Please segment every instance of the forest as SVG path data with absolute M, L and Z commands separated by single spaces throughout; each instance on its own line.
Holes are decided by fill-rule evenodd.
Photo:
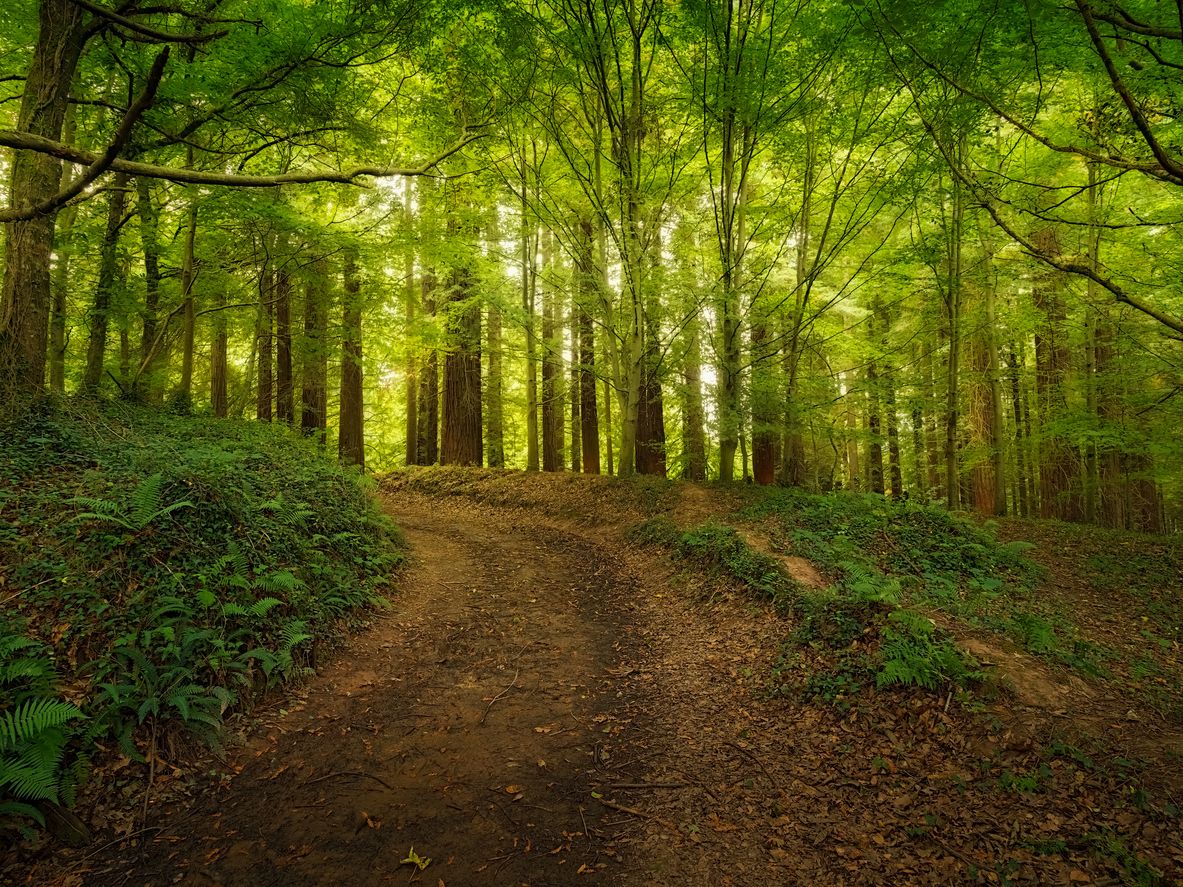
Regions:
M 61 2 L 12 4 L 1 52 L 7 201 L 1 356 L 8 401 L 44 390 L 89 393 L 299 426 L 351 463 L 378 470 L 411 463 L 676 476 L 874 491 L 993 514 L 1036 515 L 1158 532 L 1175 526 L 1180 508 L 1178 194 L 1183 164 L 1176 142 L 1180 21 L 1165 6 L 940 4 L 713 2 L 592 4 L 232 3 L 162 9 Z
M 725 695 L 719 718 L 755 718 L 702 667 L 720 654 L 755 705 L 805 706 L 811 767 L 841 767 L 826 730 L 859 733 L 888 822 L 917 798 L 901 747 L 920 742 L 927 766 L 988 793 L 899 820 L 903 856 L 868 835 L 792 844 L 787 786 L 809 778 L 751 724 L 703 758 L 749 769 L 745 780 L 649 769 L 594 783 L 597 816 L 624 816 L 645 833 L 612 840 L 566 800 L 567 825 L 531 837 L 497 804 L 492 816 L 453 856 L 484 865 L 438 883 L 525 883 L 546 839 L 585 876 L 655 853 L 667 883 L 869 883 L 876 875 L 898 883 L 1167 883 L 1183 869 L 1174 768 L 1179 760 L 1183 487 L 1183 5 L 1150 0 L 317 0 L 6 0 L 0 14 L 0 549 L 0 837 L 16 836 L 0 878 L 67 877 L 41 854 L 50 839 L 78 850 L 101 833 L 116 839 L 68 863 L 102 884 L 125 840 L 166 841 L 149 812 L 180 803 L 204 753 L 219 756 L 228 731 L 271 731 L 275 693 L 305 693 L 297 707 L 384 737 L 384 721 L 341 700 L 387 679 L 338 664 L 389 660 L 426 687 L 442 667 L 461 690 L 479 672 L 484 690 L 452 706 L 483 729 L 511 710 L 526 729 L 433 761 L 443 771 L 483 778 L 501 739 L 547 767 L 555 712 L 520 696 L 551 643 L 592 658 L 555 669 L 573 687 L 608 672 L 671 737 Z M 261 812 L 292 804 L 297 770 L 309 809 L 345 804 L 355 841 L 399 839 L 393 869 L 435 882 L 405 820 L 345 793 L 342 778 L 398 794 L 364 745 L 340 758 L 270 736 L 283 765 L 247 798 Z M 307 881 L 349 868 L 298 814 L 284 826 L 282 852 Z M 993 832 L 1039 792 L 1058 821 L 1035 836 Z M 622 751 L 644 751 L 623 709 L 581 709 Z M 487 624 L 468 666 L 444 665 L 479 610 Z M 719 812 L 701 831 L 665 793 L 687 790 Z M 1101 722 L 1061 734 L 1063 711 L 1125 723 L 1101 752 Z M 728 607 L 689 617 L 658 602 L 672 590 Z M 523 771 L 496 788 L 509 804 L 538 794 Z M 391 723 L 422 702 L 406 685 L 383 703 Z M 855 810 L 865 767 L 826 789 Z M 470 824 L 440 800 L 436 844 Z M 172 863 L 141 856 L 139 874 L 174 883 Z M 221 847 L 219 884 L 251 881 Z M 382 760 L 428 760 L 435 752 L 387 746 Z M 664 694 L 635 684 L 652 654 Z M 957 747 L 915 738 L 947 729 L 970 738 Z M 759 866 L 732 843 L 758 837 Z M 591 733 L 596 772 L 614 765 Z M 712 723 L 682 741 L 695 750 Z

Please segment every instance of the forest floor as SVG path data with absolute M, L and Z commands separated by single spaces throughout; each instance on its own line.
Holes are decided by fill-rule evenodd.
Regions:
M 32 874 L 31 882 L 66 885 L 339 885 L 348 884 L 509 885 L 610 884 L 707 885 L 930 883 L 1151 884 L 1183 880 L 1178 761 L 1183 731 L 1115 691 L 1032 661 L 990 638 L 977 639 L 1016 676 L 1037 672 L 1038 680 L 986 701 L 920 691 L 869 691 L 855 706 L 839 707 L 770 692 L 770 676 L 792 627 L 786 618 L 727 582 L 688 569 L 661 551 L 626 543 L 624 532 L 646 516 L 667 512 L 682 527 L 734 510 L 726 495 L 685 484 L 653 485 L 623 501 L 598 482 L 514 476 L 444 493 L 414 479 L 391 481 L 383 499 L 409 540 L 413 561 L 391 605 L 283 708 L 264 715 L 194 799 L 158 795 L 137 835 L 105 847 L 64 855 Z M 1053 573 L 1047 584 L 1070 596 L 1083 587 Z M 1123 634 L 1122 606 L 1097 631 Z M 809 564 L 792 560 L 785 568 L 824 582 Z

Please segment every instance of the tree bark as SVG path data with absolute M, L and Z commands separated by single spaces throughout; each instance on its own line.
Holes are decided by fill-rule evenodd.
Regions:
M 256 419 L 260 421 L 271 422 L 273 417 L 274 373 L 273 362 L 273 312 L 275 285 L 275 274 L 272 264 L 272 258 L 267 257 L 260 279 L 260 298 L 258 307 L 256 337 L 258 348 L 256 398 Z
M 300 351 L 302 356 L 301 429 L 304 436 L 315 437 L 322 451 L 326 445 L 327 427 L 328 347 L 326 336 L 327 319 L 330 307 L 327 262 L 322 257 L 312 262 L 309 268 L 304 290 L 303 337 Z
M 283 237 L 278 256 L 275 281 L 275 331 L 276 363 L 276 420 L 291 426 L 295 421 L 291 323 L 291 297 L 292 283 L 288 263 L 290 259 L 286 247 L 287 237 Z
M 50 276 L 56 212 L 5 224 L 5 268 L 0 293 L 0 397 L 21 397 L 20 391 L 33 392 L 44 386 L 51 296 Z M 53 140 L 61 138 L 68 102 L 68 96 L 85 38 L 83 9 L 71 0 L 39 0 L 39 32 L 24 86 L 16 130 Z M 17 151 L 12 160 L 8 205 L 15 208 L 36 204 L 58 193 L 62 178 L 60 160 L 34 151 Z
M 138 213 L 140 220 L 141 238 L 145 275 L 145 300 L 143 309 L 139 355 L 141 370 L 136 382 L 138 396 L 156 400 L 162 395 L 161 358 L 163 351 L 156 346 L 159 318 L 159 304 L 161 283 L 159 233 L 159 209 L 153 197 L 150 182 L 146 179 L 136 179 Z
M 116 291 L 120 288 L 118 246 L 125 218 L 128 178 L 125 174 L 116 174 L 109 193 L 105 234 L 100 247 L 99 277 L 92 306 L 88 316 L 89 328 L 87 355 L 81 388 L 84 393 L 91 394 L 97 393 L 103 374 L 110 312 Z
M 576 307 L 579 342 L 578 390 L 582 467 L 584 474 L 600 474 L 600 439 L 595 370 L 595 331 L 590 306 L 594 305 L 598 296 L 598 274 L 593 257 L 593 223 L 585 216 L 580 222 L 576 271 L 579 276 L 577 289 L 578 297 Z
M 472 275 L 468 268 L 456 268 L 451 275 L 447 321 L 448 349 L 445 356 L 444 377 L 443 441 L 440 461 L 442 465 L 481 466 L 482 460 L 481 312 L 479 302 L 474 295 Z
M 418 414 L 418 433 L 417 457 L 419 465 L 432 465 L 439 461 L 439 370 L 437 350 L 433 346 L 425 358 L 420 375 Z M 434 317 L 436 313 L 436 303 L 435 299 L 436 279 L 433 271 L 427 268 L 421 276 L 422 305 L 426 315 Z
M 340 462 L 364 471 L 365 465 L 363 384 L 362 298 L 357 246 L 350 245 L 345 248 L 343 256 L 343 294 L 342 357 L 340 400 L 340 423 L 338 441 L 338 454 Z
M 1036 386 L 1040 411 L 1040 517 L 1079 521 L 1083 516 L 1079 485 L 1080 470 L 1076 454 L 1054 425 L 1067 412 L 1066 379 L 1070 361 L 1070 353 L 1066 337 L 1066 311 L 1062 293 L 1063 281 L 1060 272 L 1049 270 L 1042 273 L 1033 287 L 1033 298 L 1036 308 L 1044 315 L 1035 335 L 1036 359 Z M 1033 238 L 1041 249 L 1054 256 L 1060 255 L 1059 238 L 1054 228 L 1041 229 Z

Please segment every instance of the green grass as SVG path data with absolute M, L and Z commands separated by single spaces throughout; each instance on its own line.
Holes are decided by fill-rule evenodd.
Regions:
M 88 755 L 96 738 L 111 737 L 134 759 L 144 758 L 146 735 L 192 734 L 216 745 L 227 713 L 248 704 L 259 692 L 308 672 L 320 642 L 340 632 L 343 621 L 373 605 L 403 558 L 399 532 L 378 509 L 360 477 L 337 467 L 308 442 L 286 430 L 254 422 L 185 418 L 143 408 L 47 401 L 0 431 L 0 572 L 12 593 L 0 618 L 0 653 L 12 643 L 29 663 L 7 673 L 0 655 L 0 717 L 16 720 L 21 699 L 74 704 L 82 716 L 58 723 L 24 721 L 19 734 L 0 741 L 0 817 L 27 814 L 30 803 L 61 798 L 61 774 Z M 4 780 L 39 755 L 42 782 Z

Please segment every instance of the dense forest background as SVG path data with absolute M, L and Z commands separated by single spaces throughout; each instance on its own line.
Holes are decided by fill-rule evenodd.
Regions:
M 0 17 L 0 154 L 6 198 L 0 341 L 0 394 L 10 410 L 51 391 L 128 398 L 192 412 L 289 424 L 347 462 L 371 469 L 436 463 L 725 479 L 871 491 L 996 514 L 1037 515 L 1157 532 L 1176 528 L 1183 513 L 1183 350 L 1180 117 L 1183 15 L 1155 0 L 907 3 L 816 0 L 543 0 L 539 2 L 355 2 L 10 0 Z

